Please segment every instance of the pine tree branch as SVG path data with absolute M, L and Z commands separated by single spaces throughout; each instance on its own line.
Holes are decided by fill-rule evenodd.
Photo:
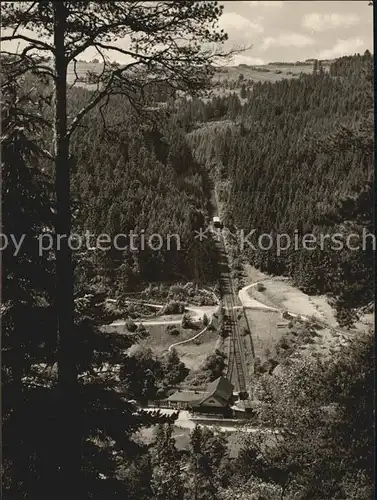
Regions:
M 121 92 L 111 92 L 112 87 L 114 78 L 120 74 L 120 70 L 115 70 L 111 74 L 107 83 L 106 84 L 104 89 L 96 94 L 87 105 L 80 110 L 68 128 L 67 133 L 67 137 L 69 138 L 77 128 L 80 122 L 87 113 L 91 110 L 105 98 L 110 92 L 114 94 L 118 94 Z M 131 63 L 125 68 L 122 69 L 124 71 L 140 63 L 136 62 L 137 63 Z
M 36 40 L 25 35 L 19 35 L 21 34 L 17 35 L 0 36 L 0 42 L 12 41 L 17 39 L 25 41 L 33 45 L 34 45 L 33 49 L 39 50 L 43 50 L 53 52 L 53 47 L 47 43 L 39 40 Z

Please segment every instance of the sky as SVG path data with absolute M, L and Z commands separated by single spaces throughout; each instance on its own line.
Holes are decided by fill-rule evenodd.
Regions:
M 230 1 L 220 2 L 224 7 L 224 12 L 220 19 L 219 25 L 230 35 L 226 49 L 236 46 L 252 47 L 236 56 L 230 64 L 266 64 L 270 62 L 288 62 L 309 59 L 330 59 L 354 53 L 363 53 L 367 49 L 373 53 L 373 9 L 366 0 L 336 1 L 309 1 L 305 0 L 287 1 Z M 93 47 L 79 58 L 90 60 L 99 55 Z M 18 41 L 13 41 L 3 45 L 3 50 L 16 50 Z M 127 62 L 121 54 L 111 52 L 121 64 Z M 118 41 L 119 46 L 128 47 L 129 41 L 125 39 Z M 8 34 L 5 29 L 3 34 Z M 25 44 L 21 43 L 20 48 Z
M 313 58 L 322 59 L 329 59 L 355 53 L 363 53 L 367 49 L 373 53 L 373 9 L 365 0 L 349 1 L 271 1 L 232 1 L 220 2 L 224 7 L 224 13 L 220 21 L 220 25 L 229 35 L 229 44 L 248 46 L 253 45 L 251 49 L 235 57 L 235 63 L 258 64 L 265 64 L 269 62 L 305 60 Z

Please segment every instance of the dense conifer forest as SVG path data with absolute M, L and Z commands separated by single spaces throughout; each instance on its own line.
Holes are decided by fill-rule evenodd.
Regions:
M 95 110 L 75 139 L 75 160 L 80 167 L 73 178 L 74 191 L 80 208 L 75 225 L 100 233 L 116 234 L 144 230 L 146 235 L 160 233 L 166 243 L 167 234 L 179 236 L 180 249 L 174 250 L 176 238 L 172 237 L 170 251 L 163 245 L 162 251 L 116 251 L 90 256 L 89 280 L 124 292 L 151 282 L 185 279 L 214 284 L 216 280 L 212 243 L 195 239 L 195 230 L 208 225 L 209 176 L 215 179 L 225 208 L 227 225 L 234 234 L 241 228 L 245 236 L 255 229 L 242 252 L 242 258 L 264 271 L 290 276 L 304 292 L 331 295 L 346 323 L 350 317 L 349 311 L 369 304 L 373 299 L 371 237 L 365 239 L 365 251 L 329 249 L 329 240 L 314 251 L 292 247 L 277 254 L 276 244 L 269 250 L 255 248 L 259 234 L 286 234 L 294 241 L 306 234 L 341 234 L 345 240 L 347 234 L 357 232 L 362 242 L 363 230 L 372 231 L 372 137 L 371 133 L 372 85 L 371 79 L 372 57 L 368 52 L 362 56 L 348 56 L 332 62 L 328 73 L 318 69 L 295 80 L 284 79 L 276 83 L 257 83 L 247 90 L 248 99 L 243 106 L 235 93 L 222 97 L 215 96 L 206 101 L 196 99 L 173 101 L 160 93 L 156 99 L 167 101 L 167 106 L 158 108 L 146 118 L 144 127 L 136 126 L 138 120 L 130 105 L 120 98 L 112 100 L 104 127 L 101 113 Z M 80 102 L 81 90 L 71 100 Z
M 271 273 L 291 276 L 297 285 L 306 292 L 332 295 L 339 311 L 364 306 L 373 300 L 372 267 L 372 238 L 366 238 L 365 250 L 333 251 L 327 243 L 313 251 L 291 247 L 277 256 L 276 243 L 269 251 L 257 247 L 258 236 L 265 233 L 273 235 L 287 233 L 293 243 L 295 234 L 342 234 L 344 238 L 352 232 L 362 235 L 363 229 L 372 233 L 372 166 L 373 150 L 372 127 L 372 56 L 367 52 L 363 55 L 348 56 L 335 61 L 327 73 L 319 70 L 295 80 L 285 80 L 275 83 L 255 83 L 247 101 L 241 108 L 235 95 L 219 100 L 214 99 L 207 105 L 212 115 L 215 109 L 224 122 L 223 128 L 202 127 L 190 133 L 190 140 L 197 160 L 216 172 L 226 213 L 226 221 L 232 233 L 241 228 L 246 236 L 252 229 L 256 230 L 252 238 L 253 247 L 246 245 L 242 256 L 258 268 Z M 193 120 L 200 120 L 199 112 L 192 112 L 192 102 L 180 114 Z M 263 241 L 262 247 L 268 246 L 268 241 Z M 230 125 L 226 119 L 234 120 Z
M 112 237 L 118 234 L 125 234 L 125 238 L 119 238 L 119 247 L 130 246 L 129 231 L 133 231 L 139 236 L 135 241 L 137 250 L 114 251 L 91 258 L 91 277 L 96 277 L 98 285 L 102 283 L 114 292 L 114 288 L 119 292 L 132 291 L 149 282 L 193 280 L 199 283 L 213 283 L 215 279 L 211 242 L 198 242 L 193 232 L 209 223 L 207 209 L 209 194 L 207 172 L 194 160 L 183 130 L 174 127 L 164 113 L 157 110 L 153 113 L 161 114 L 160 123 L 157 116 L 148 116 L 144 126 L 124 99 L 114 98 L 106 112 L 106 128 L 98 111 L 87 119 L 87 127 L 79 131 L 75 139 L 74 149 L 76 162 L 79 166 L 73 180 L 74 191 L 80 208 L 75 222 L 78 232 L 85 227 L 96 235 L 108 234 Z M 145 245 L 143 250 L 140 238 L 144 232 L 146 241 L 153 234 L 159 234 L 163 240 L 161 251 L 155 251 Z

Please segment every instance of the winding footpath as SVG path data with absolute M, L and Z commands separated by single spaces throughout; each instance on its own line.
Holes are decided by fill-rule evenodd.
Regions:
M 202 330 L 198 333 L 192 337 L 188 339 L 181 341 L 176 342 L 170 345 L 168 349 L 169 352 L 171 352 L 171 350 L 177 346 L 185 344 L 193 341 L 207 331 L 209 325 Z
M 243 307 L 248 309 L 261 310 L 267 310 L 276 312 L 280 312 L 281 310 L 277 308 L 268 306 L 253 298 L 247 293 L 248 289 L 256 286 L 263 281 L 259 281 L 248 285 L 239 290 L 238 295 Z

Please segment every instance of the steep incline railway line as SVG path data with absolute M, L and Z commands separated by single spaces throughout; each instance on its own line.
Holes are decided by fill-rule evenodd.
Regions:
M 242 306 L 235 292 L 233 287 L 228 258 L 223 238 L 220 232 L 215 236 L 216 246 L 219 254 L 220 290 L 224 308 L 224 327 L 229 340 L 228 362 L 226 376 L 233 384 L 237 392 L 247 392 L 247 381 L 246 379 L 247 369 L 243 353 L 241 334 L 237 316 L 238 312 Z

